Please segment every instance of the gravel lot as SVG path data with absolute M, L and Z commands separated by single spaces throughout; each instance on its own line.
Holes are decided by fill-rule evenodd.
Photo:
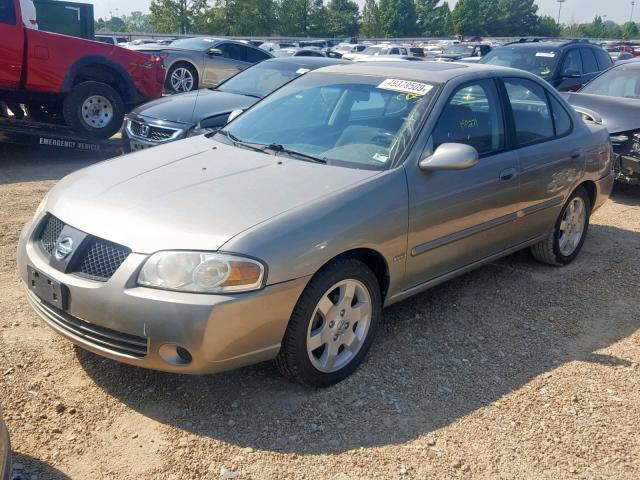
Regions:
M 386 310 L 385 325 L 365 364 L 348 380 L 327 390 L 309 391 L 280 378 L 270 363 L 214 376 L 189 377 L 146 371 L 105 360 L 76 348 L 52 332 L 28 309 L 15 267 L 15 249 L 21 226 L 32 214 L 43 195 L 62 175 L 95 161 L 82 157 L 0 147 L 0 398 L 13 443 L 16 479 L 304 479 L 485 478 L 544 479 L 577 478 L 638 479 L 640 470 L 640 188 L 617 187 L 613 197 L 594 217 L 582 254 L 571 266 L 559 269 L 536 264 L 526 252 L 515 254 Z

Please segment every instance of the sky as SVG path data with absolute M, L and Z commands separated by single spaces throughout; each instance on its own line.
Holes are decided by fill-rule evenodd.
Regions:
M 561 23 L 583 23 L 590 22 L 597 15 L 607 15 L 607 20 L 612 20 L 618 23 L 623 23 L 629 20 L 631 12 L 631 0 L 566 0 L 562 7 Z M 151 0 L 78 0 L 84 2 L 93 3 L 96 18 L 109 16 L 118 14 L 129 13 L 136 10 L 147 11 Z M 557 0 L 536 0 L 539 7 L 539 14 L 547 14 L 557 19 L 558 9 Z M 640 1 L 637 1 L 634 16 L 634 21 L 640 21 Z M 452 8 L 458 0 L 449 0 L 449 4 Z M 364 0 L 356 0 L 360 5 L 364 5 Z

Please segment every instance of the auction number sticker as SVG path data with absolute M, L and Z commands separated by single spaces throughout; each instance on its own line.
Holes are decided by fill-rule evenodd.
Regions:
M 556 54 L 553 52 L 536 52 L 535 56 L 538 57 L 554 58 Z
M 422 96 L 428 93 L 434 86 L 425 83 L 396 79 L 386 79 L 378 85 L 377 88 L 413 94 Z

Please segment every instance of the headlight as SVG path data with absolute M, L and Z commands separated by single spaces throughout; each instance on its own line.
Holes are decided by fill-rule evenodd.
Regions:
M 220 127 L 213 128 L 215 127 L 201 127 L 200 124 L 199 124 L 194 127 L 190 129 L 187 133 L 186 137 L 190 137 L 216 132 L 219 128 Z
M 153 254 L 144 264 L 138 276 L 138 285 L 170 290 L 199 293 L 212 293 L 245 292 L 262 288 L 265 277 L 265 267 L 259 261 L 244 257 L 220 253 L 183 251 L 164 251 Z

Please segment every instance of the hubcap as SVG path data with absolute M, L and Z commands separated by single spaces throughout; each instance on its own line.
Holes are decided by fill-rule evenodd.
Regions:
M 571 200 L 566 209 L 560 225 L 559 247 L 560 253 L 564 256 L 569 256 L 573 254 L 579 245 L 583 235 L 586 221 L 586 207 L 582 197 L 576 197 Z
M 102 128 L 109 125 L 114 116 L 114 109 L 110 100 L 103 96 L 99 95 L 95 95 L 86 99 L 83 103 L 81 108 L 83 121 L 89 126 L 93 128 Z
M 361 348 L 367 336 L 371 322 L 372 306 L 370 294 L 365 286 L 359 280 L 348 279 L 339 282 L 332 286 L 321 298 L 314 311 L 308 328 L 306 345 L 309 358 L 315 368 L 326 373 L 338 371 L 349 363 L 357 354 Z
M 194 79 L 192 74 L 187 68 L 179 67 L 174 70 L 171 76 L 171 85 L 173 90 L 177 92 L 186 92 L 191 91 L 194 85 Z

